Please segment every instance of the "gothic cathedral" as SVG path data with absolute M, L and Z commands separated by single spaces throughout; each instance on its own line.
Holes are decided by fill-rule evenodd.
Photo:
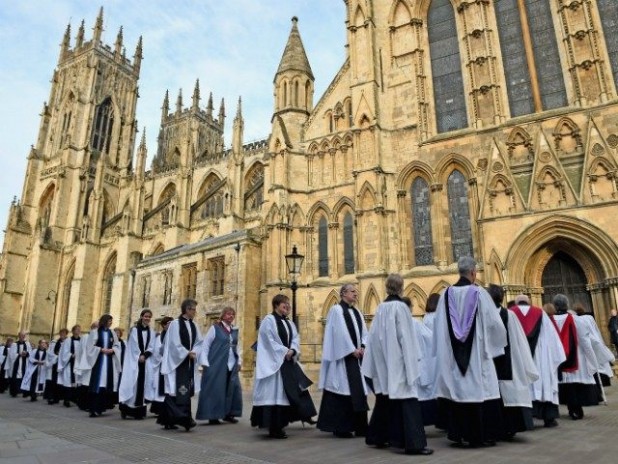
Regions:
M 235 105 L 230 148 L 224 147 L 225 102 L 214 108 L 212 93 L 204 105 L 198 81 L 186 106 L 180 93 L 173 106 L 165 93 L 157 146 L 148 171 L 145 137 L 138 142 L 135 116 L 142 49 L 141 38 L 131 61 L 124 53 L 122 28 L 113 47 L 100 42 L 104 16 L 100 12 L 91 38 L 85 38 L 83 21 L 73 42 L 69 28 L 65 34 L 48 101 L 43 108 L 38 138 L 31 150 L 21 198 L 11 206 L 0 267 L 0 335 L 15 334 L 20 328 L 45 337 L 76 323 L 87 329 L 101 314 L 112 313 L 118 326 L 127 327 L 143 307 L 152 308 L 155 318 L 177 314 L 182 299 L 198 299 L 200 322 L 207 327 L 225 305 L 237 309 L 246 365 L 252 365 L 251 345 L 261 318 L 270 312 L 270 301 L 277 292 L 289 292 L 290 278 L 285 258 L 294 245 L 305 258 L 298 280 L 297 309 L 304 363 L 320 362 L 323 320 L 342 283 L 357 283 L 367 321 L 385 295 L 383 280 L 390 271 L 403 274 L 415 316 L 423 314 L 426 298 L 457 280 L 456 260 L 470 254 L 480 263 L 480 282 L 502 284 L 509 297 L 526 292 L 538 306 L 560 293 L 581 304 L 605 326 L 610 308 L 618 306 L 618 230 L 612 220 L 618 209 L 618 3 L 614 0 L 346 0 L 347 56 L 324 94 L 314 100 L 314 78 L 295 17 L 275 78 L 271 136 L 262 141 L 244 144 L 241 100 Z

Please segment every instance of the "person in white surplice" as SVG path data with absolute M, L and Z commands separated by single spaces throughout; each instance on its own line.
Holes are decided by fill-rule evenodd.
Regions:
M 361 373 L 371 380 L 376 398 L 375 406 L 367 429 L 366 444 L 378 447 L 390 446 L 404 449 L 406 454 L 429 455 L 434 451 L 428 448 L 423 423 L 421 408 L 418 399 L 419 395 L 420 361 L 422 356 L 421 345 L 409 307 L 402 301 L 403 279 L 399 274 L 390 274 L 386 280 L 386 288 L 387 298 L 377 308 L 369 333 Z
M 202 346 L 203 339 L 199 329 L 193 320 L 197 312 L 197 301 L 190 299 L 186 299 L 181 304 L 181 316 L 170 322 L 164 342 L 160 373 L 164 375 L 165 392 L 166 394 L 163 407 L 157 419 L 157 423 L 168 429 L 175 429 L 181 426 L 187 431 L 196 426 L 191 410 L 191 398 L 200 391 L 200 387 L 197 358 Z
M 504 354 L 504 348 L 507 344 L 507 332 L 491 297 L 485 289 L 474 284 L 477 270 L 475 259 L 463 256 L 458 261 L 459 280 L 442 293 L 436 313 L 433 350 L 437 360 L 436 393 L 438 400 L 438 414 L 437 425 L 447 430 L 448 439 L 462 446 L 474 447 L 494 444 L 500 437 L 501 415 L 501 404 L 498 380 L 493 359 Z
M 37 395 L 44 392 L 45 383 L 47 374 L 47 354 L 48 344 L 46 340 L 42 339 L 38 342 L 38 347 L 31 351 L 27 359 L 27 367 L 21 383 L 21 389 L 24 394 L 24 396 L 29 395 L 32 402 L 37 401 Z
M 58 371 L 59 369 L 58 384 L 62 387 L 63 403 L 64 407 L 70 407 L 72 402 L 78 403 L 78 389 L 81 388 L 81 373 L 77 370 L 77 365 L 82 353 L 82 348 L 81 325 L 74 325 L 71 330 L 71 337 L 64 342 L 59 353 L 58 362 Z
M 148 309 L 143 309 L 140 314 L 140 318 L 130 330 L 126 347 L 125 358 L 122 377 L 120 381 L 119 392 L 119 408 L 123 419 L 131 417 L 139 421 L 146 416 L 145 389 L 147 364 L 147 360 L 152 356 L 156 334 L 150 326 L 152 311 Z
M 310 423 L 315 423 L 312 418 L 317 412 L 307 389 L 312 383 L 304 374 L 298 360 L 300 349 L 299 335 L 295 324 L 287 318 L 290 311 L 290 305 L 288 296 L 280 294 L 274 297 L 272 301 L 273 312 L 265 317 L 261 323 L 258 334 L 255 376 L 253 395 L 253 406 L 250 419 L 252 427 L 269 428 L 269 437 L 277 439 L 287 438 L 284 428 L 291 422 L 299 420 Z
M 321 368 L 318 388 L 324 390 L 318 418 L 317 429 L 327 432 L 332 432 L 336 437 L 349 438 L 353 436 L 353 432 L 358 436 L 366 436 L 368 406 L 367 399 L 368 388 L 360 371 L 367 335 L 367 330 L 363 316 L 359 310 L 354 306 L 357 302 L 358 292 L 354 284 L 344 284 L 340 291 L 341 301 L 330 309 L 326 321 L 323 344 Z
M 532 430 L 534 427 L 532 411 L 532 401 L 530 393 L 530 385 L 539 378 L 538 370 L 534 361 L 523 329 L 516 315 L 502 306 L 504 291 L 502 287 L 491 283 L 487 289 L 493 300 L 508 333 L 508 343 L 505 349 L 505 354 L 494 359 L 499 382 L 500 392 L 503 404 L 502 413 L 502 438 L 506 440 L 512 440 L 516 433 Z
M 515 297 L 515 305 L 508 309 L 515 314 L 521 324 L 527 339 L 529 347 L 539 373 L 539 378 L 529 386 L 533 403 L 533 417 L 543 420 L 545 427 L 554 427 L 558 425 L 559 412 L 558 389 L 558 366 L 566 360 L 563 346 L 550 318 L 541 308 L 530 305 L 530 298 L 526 295 L 522 294 Z

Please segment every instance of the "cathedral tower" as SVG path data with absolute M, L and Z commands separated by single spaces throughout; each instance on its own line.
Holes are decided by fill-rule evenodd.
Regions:
M 87 271 L 88 263 L 98 263 L 100 240 L 110 220 L 119 213 L 120 189 L 132 173 L 133 148 L 136 129 L 135 113 L 138 94 L 137 86 L 142 56 L 142 45 L 140 37 L 132 62 L 125 55 L 123 31 L 119 31 L 113 48 L 101 42 L 104 12 L 101 7 L 90 40 L 85 40 L 84 23 L 79 27 L 73 48 L 71 44 L 71 29 L 69 24 L 63 37 L 58 62 L 53 74 L 49 100 L 43 107 L 38 138 L 29 155 L 26 177 L 21 199 L 12 207 L 4 246 L 6 255 L 1 273 L 4 290 L 0 297 L 0 317 L 3 321 L 3 332 L 14 333 L 23 327 L 35 333 L 49 333 L 58 329 L 55 325 L 56 314 L 66 309 L 71 293 L 85 305 L 92 306 L 94 294 L 67 286 L 66 293 L 62 291 L 59 276 L 82 267 L 81 272 L 97 272 L 96 265 Z M 92 244 L 83 248 L 81 255 L 65 252 L 79 242 Z M 35 301 L 48 303 L 49 308 L 34 308 Z M 24 291 L 23 282 L 30 282 Z

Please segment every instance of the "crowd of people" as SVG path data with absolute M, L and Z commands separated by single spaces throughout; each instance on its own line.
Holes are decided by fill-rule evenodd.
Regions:
M 318 389 L 323 393 L 318 414 L 308 389 L 312 384 L 300 363 L 300 339 L 295 323 L 288 318 L 291 307 L 288 297 L 280 293 L 272 299 L 272 312 L 262 320 L 255 345 L 256 359 L 250 425 L 268 430 L 268 436 L 277 439 L 287 438 L 285 427 L 295 420 L 314 425 L 338 438 L 363 437 L 369 446 L 401 448 L 408 454 L 430 455 L 424 427 L 433 426 L 444 431 L 447 439 L 462 447 L 491 446 L 534 428 L 534 418 L 547 427 L 558 426 L 559 404 L 566 405 L 571 420 L 582 420 L 585 408 L 605 400 L 603 387 L 609 385 L 614 355 L 605 345 L 593 317 L 577 304 L 570 307 L 567 296 L 560 294 L 542 308 L 531 305 L 529 297 L 523 294 L 504 304 L 504 291 L 499 285 L 480 286 L 475 283 L 477 266 L 471 257 L 458 260 L 459 280 L 440 294 L 429 295 L 423 320 L 412 317 L 412 300 L 403 296 L 403 278 L 397 274 L 388 275 L 385 283 L 387 298 L 376 308 L 370 329 L 357 305 L 358 291 L 354 284 L 342 285 L 340 302 L 330 309 L 325 323 Z M 241 356 L 235 310 L 227 306 L 203 337 L 195 321 L 197 302 L 190 299 L 183 301 L 179 318 L 163 317 L 159 334 L 151 326 L 152 312 L 145 308 L 124 342 L 121 329 L 112 330 L 113 316 L 103 315 L 84 338 L 80 326 L 61 330 L 55 341 L 40 340 L 33 348 L 23 332 L 0 347 L 0 392 L 37 399 L 40 394 L 51 404 L 76 405 L 96 418 L 119 403 L 121 419 L 143 420 L 150 409 L 164 429 L 195 428 L 191 407 L 192 397 L 198 396 L 196 419 L 214 425 L 237 422 L 242 413 Z M 613 309 L 609 327 L 614 345 L 618 343 L 618 318 Z M 368 395 L 376 395 L 370 418 Z

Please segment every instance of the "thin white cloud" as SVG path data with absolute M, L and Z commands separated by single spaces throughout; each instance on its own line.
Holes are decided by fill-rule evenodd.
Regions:
M 227 116 L 225 140 L 229 141 L 238 96 L 242 96 L 245 121 L 245 137 L 247 141 L 268 135 L 273 105 L 272 82 L 291 27 L 290 17 L 298 15 L 301 34 L 316 80 L 316 101 L 338 70 L 345 57 L 345 2 L 330 0 L 156 0 L 100 0 L 104 10 L 104 42 L 113 47 L 118 30 L 122 24 L 127 57 L 132 59 L 139 36 L 143 36 L 144 54 L 139 85 L 140 91 L 137 113 L 140 129 L 147 125 L 147 140 L 150 157 L 155 154 L 162 102 L 166 89 L 170 89 L 170 103 L 173 108 L 179 88 L 183 89 L 184 106 L 189 106 L 196 78 L 200 79 L 201 105 L 205 107 L 210 91 L 214 95 L 215 111 L 219 109 L 220 98 L 225 98 Z M 50 83 L 66 24 L 71 23 L 72 43 L 81 20 L 85 20 L 86 38 L 90 37 L 99 6 L 97 2 L 74 0 L 23 0 L 16 2 L 1 0 L 0 21 L 0 102 L 0 159 L 4 165 L 0 175 L 0 217 L 4 217 L 13 196 L 21 197 L 28 149 L 36 141 L 43 102 L 49 98 Z

